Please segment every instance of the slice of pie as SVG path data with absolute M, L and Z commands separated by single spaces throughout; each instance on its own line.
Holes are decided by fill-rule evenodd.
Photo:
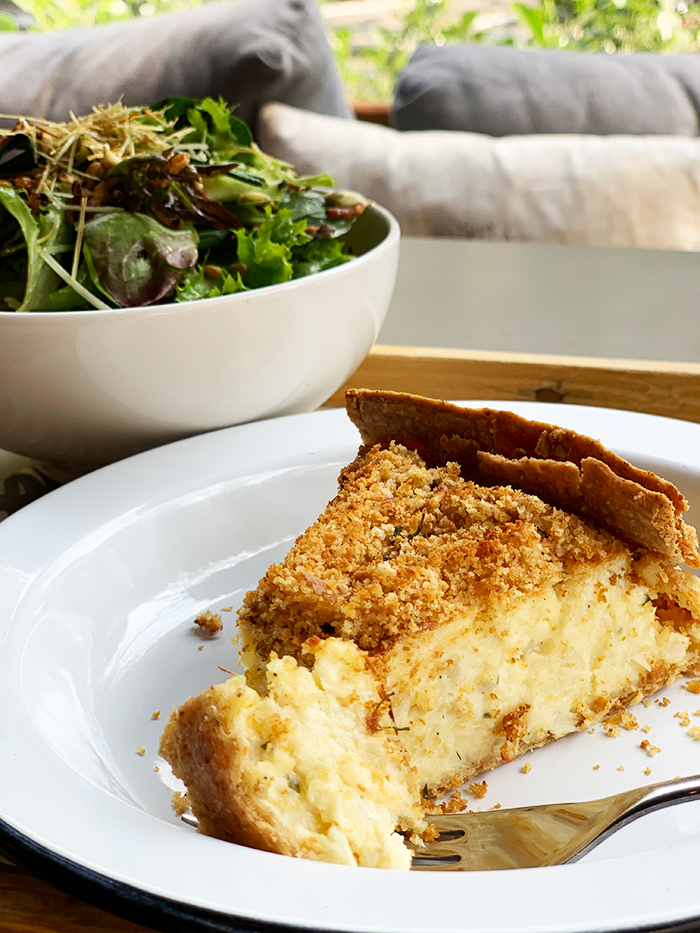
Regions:
M 688 503 L 672 484 L 625 462 L 588 437 L 499 411 L 467 409 L 403 394 L 351 390 L 346 407 L 364 442 L 356 460 L 341 473 L 338 496 L 246 598 L 239 613 L 241 659 L 248 678 L 237 677 L 191 700 L 172 715 L 161 750 L 183 781 L 203 832 L 294 856 L 405 868 L 411 859 L 396 830 L 418 837 L 425 830 L 418 804 L 530 749 L 579 730 L 688 673 L 700 673 L 700 583 L 686 567 L 700 567 L 695 531 L 682 520 Z M 368 825 L 382 828 L 368 838 Z

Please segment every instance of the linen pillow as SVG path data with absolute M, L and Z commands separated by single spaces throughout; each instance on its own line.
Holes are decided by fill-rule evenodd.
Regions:
M 477 132 L 497 136 L 540 133 L 585 134 L 660 134 L 696 136 L 700 131 L 698 92 L 700 88 L 700 58 L 691 54 L 682 55 L 581 53 L 548 49 L 519 50 L 507 47 L 475 45 L 419 46 L 398 80 L 394 102 L 393 125 L 402 130 L 446 129 Z
M 261 108 L 258 140 L 264 150 L 293 163 L 299 172 L 328 171 L 340 186 L 362 192 L 395 213 L 406 235 L 433 236 L 597 246 L 700 250 L 700 140 L 685 137 L 589 136 L 519 136 L 496 138 L 479 134 L 444 131 L 399 132 L 385 127 L 313 114 L 273 102 Z
M 71 111 L 79 115 L 90 111 L 93 105 L 111 103 L 122 97 L 126 105 L 147 105 L 169 95 L 224 97 L 230 104 L 240 103 L 237 114 L 253 125 L 260 104 L 272 99 L 328 114 L 350 116 L 315 0 L 236 0 L 224 3 L 210 3 L 193 10 L 103 26 L 43 34 L 0 33 L 0 112 L 65 120 Z

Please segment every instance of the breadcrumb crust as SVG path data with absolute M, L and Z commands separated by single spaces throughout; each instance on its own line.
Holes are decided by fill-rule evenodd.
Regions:
M 578 568 L 595 565 L 625 552 L 625 546 L 611 535 L 522 491 L 506 487 L 487 487 L 462 479 L 457 463 L 428 469 L 417 453 L 393 443 L 387 448 L 376 445 L 342 471 L 339 493 L 318 520 L 297 541 L 282 563 L 270 567 L 256 590 L 247 594 L 239 614 L 239 622 L 254 631 L 258 658 L 264 662 L 272 651 L 302 658 L 301 647 L 310 636 L 353 639 L 363 650 L 375 653 L 388 649 L 404 635 L 444 624 L 476 609 L 504 608 L 564 579 Z

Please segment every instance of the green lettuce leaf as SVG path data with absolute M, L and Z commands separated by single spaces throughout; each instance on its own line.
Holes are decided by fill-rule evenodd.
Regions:
M 164 109 L 164 115 L 167 120 L 174 120 L 176 129 L 180 129 L 189 125 L 193 128 L 193 135 L 184 137 L 186 142 L 196 142 L 205 141 L 213 152 L 217 152 L 238 146 L 249 147 L 252 142 L 252 133 L 245 122 L 233 114 L 222 97 L 217 101 L 211 98 L 199 99 L 184 97 L 168 97 L 152 105 L 152 109 L 157 110 Z
M 293 270 L 293 278 L 299 278 L 348 262 L 351 257 L 343 253 L 343 244 L 341 240 L 323 238 L 319 238 L 293 250 L 294 265 Z
M 294 221 L 305 219 L 307 227 L 322 228 L 322 237 L 341 237 L 350 230 L 354 222 L 354 218 L 338 220 L 329 218 L 327 213 L 328 209 L 327 192 L 312 189 L 306 190 L 291 189 L 286 191 L 280 202 L 280 209 L 287 209 L 292 211 Z
M 282 210 L 272 215 L 268 209 L 266 218 L 257 230 L 247 231 L 243 229 L 236 231 L 238 243 L 238 261 L 248 268 L 242 278 L 248 288 L 256 288 L 288 281 L 293 277 L 292 254 L 292 246 L 310 241 L 310 237 L 305 234 L 306 222 L 302 220 L 297 222 L 293 220 L 291 210 Z
M 239 273 L 232 275 L 224 269 L 220 277 L 212 280 L 204 274 L 203 265 L 199 265 L 194 269 L 188 272 L 182 282 L 177 285 L 175 300 L 179 302 L 215 297 L 225 294 L 230 294 L 247 289 L 243 282 Z
M 12 264 L 13 274 L 25 275 L 23 282 L 4 283 L 0 293 L 6 304 L 18 312 L 43 310 L 47 307 L 50 295 L 63 284 L 58 276 L 44 261 L 41 254 L 43 249 L 51 253 L 70 243 L 73 236 L 66 223 L 64 210 L 50 204 L 42 213 L 34 213 L 18 190 L 1 187 L 0 192 L 0 210 L 6 212 L 2 225 L 3 229 L 8 229 L 8 214 L 18 226 L 25 243 L 24 260 L 17 254 Z
M 65 285 L 49 296 L 47 304 L 42 310 L 52 312 L 74 310 L 92 310 L 94 306 L 88 302 L 84 296 L 79 294 L 71 285 Z M 108 294 L 102 289 L 96 286 L 89 271 L 87 263 L 83 261 L 80 265 L 76 277 L 77 284 L 98 297 L 103 296 L 113 304 Z

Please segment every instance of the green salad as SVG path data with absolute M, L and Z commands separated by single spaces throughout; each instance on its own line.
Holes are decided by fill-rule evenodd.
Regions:
M 328 191 L 334 182 L 328 175 L 298 176 L 288 164 L 264 154 L 253 141 L 250 129 L 221 99 L 168 98 L 148 108 L 129 108 L 119 104 L 97 108 L 88 116 L 61 123 L 17 117 L 12 131 L 0 131 L 0 310 L 21 312 L 102 309 L 206 298 L 276 284 L 323 270 L 348 261 L 342 239 L 369 202 L 353 192 Z

